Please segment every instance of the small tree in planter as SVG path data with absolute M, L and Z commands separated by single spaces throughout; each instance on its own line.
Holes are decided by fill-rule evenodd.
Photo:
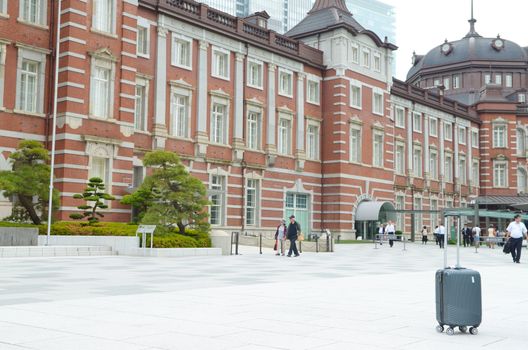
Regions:
M 105 216 L 97 210 L 103 209 L 107 209 L 108 205 L 103 202 L 113 200 L 116 198 L 105 192 L 105 186 L 103 180 L 97 177 L 89 178 L 89 181 L 87 187 L 82 194 L 75 194 L 72 198 L 84 200 L 86 204 L 78 206 L 77 208 L 84 211 L 82 214 L 78 213 L 71 214 L 69 218 L 76 220 L 82 220 L 87 218 L 89 225 L 92 225 L 98 223 L 100 218 Z

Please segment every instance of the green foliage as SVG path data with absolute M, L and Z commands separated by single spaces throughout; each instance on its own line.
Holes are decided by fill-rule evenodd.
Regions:
M 395 230 L 395 235 L 396 235 L 400 236 L 404 234 L 403 233 L 401 230 L 397 230 L 396 232 Z
M 153 245 L 154 248 L 194 248 L 199 247 L 196 240 L 191 237 L 175 233 L 171 234 L 156 236 L 155 234 Z M 150 235 L 147 238 L 147 247 L 150 247 Z
M 5 192 L 5 196 L 16 196 L 19 206 L 23 208 L 27 213 L 27 215 L 34 224 L 40 224 L 47 215 L 49 194 L 49 180 L 51 171 L 50 166 L 46 163 L 49 159 L 48 151 L 40 142 L 32 140 L 25 140 L 20 142 L 17 150 L 9 156 L 12 166 L 12 171 L 0 171 L 0 190 Z M 58 191 L 54 190 L 52 203 L 54 208 L 58 207 L 59 197 Z M 23 217 L 23 213 L 13 213 L 13 220 L 17 220 Z
M 204 209 L 209 203 L 206 196 L 206 188 L 202 182 L 189 174 L 175 153 L 163 151 L 154 151 L 146 154 L 143 161 L 144 165 L 154 169 L 152 175 L 146 177 L 143 183 L 134 193 L 123 198 L 122 203 L 131 205 L 140 211 L 141 223 L 158 225 L 158 232 L 165 234 L 177 227 L 179 233 L 185 234 L 188 227 L 207 232 L 209 231 L 209 225 L 207 221 L 208 214 Z
M 97 177 L 94 177 L 89 179 L 87 187 L 82 194 L 75 194 L 72 198 L 84 200 L 86 204 L 76 207 L 84 212 L 82 214 L 76 213 L 70 215 L 70 218 L 74 220 L 81 220 L 86 218 L 89 224 L 92 225 L 98 223 L 100 218 L 105 216 L 97 210 L 102 209 L 107 209 L 108 205 L 103 202 L 113 200 L 116 198 L 105 192 L 105 186 L 103 180 Z

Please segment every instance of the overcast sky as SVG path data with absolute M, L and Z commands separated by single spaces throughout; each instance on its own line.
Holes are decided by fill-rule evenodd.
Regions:
M 398 79 L 404 80 L 411 65 L 411 58 L 414 50 L 418 54 L 426 54 L 429 50 L 442 43 L 446 38 L 450 41 L 461 39 L 469 30 L 469 25 L 467 21 L 470 17 L 470 0 L 381 0 L 394 6 L 396 13 L 396 45 L 400 48 L 396 51 L 397 57 L 397 68 L 394 74 Z M 474 15 L 477 20 L 476 31 L 483 37 L 496 37 L 499 33 L 502 38 L 513 41 L 522 46 L 528 46 L 528 31 L 526 19 L 528 12 L 528 0 L 474 0 Z

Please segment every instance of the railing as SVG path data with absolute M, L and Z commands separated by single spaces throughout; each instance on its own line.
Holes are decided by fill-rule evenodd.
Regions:
M 236 17 L 231 16 L 222 12 L 212 9 L 209 8 L 207 12 L 207 19 L 210 19 L 209 20 L 228 27 L 234 29 L 238 28 L 237 27 L 236 25 L 237 21 Z
M 275 42 L 277 45 L 288 48 L 288 49 L 296 51 L 298 50 L 298 42 L 285 36 L 277 35 L 276 34 Z
M 177 8 L 185 12 L 191 13 L 191 14 L 195 15 L 199 15 L 200 13 L 200 4 L 193 1 L 183 0 L 165 0 L 166 4 L 173 7 Z
M 247 23 L 243 23 L 243 32 L 247 34 L 265 40 L 269 40 L 269 31 L 258 26 Z

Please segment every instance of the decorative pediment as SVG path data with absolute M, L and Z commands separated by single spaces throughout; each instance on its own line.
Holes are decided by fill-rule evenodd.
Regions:
M 496 156 L 492 159 L 494 160 L 501 161 L 506 161 L 508 160 L 508 156 L 507 158 L 504 154 L 500 154 Z
M 289 106 L 283 105 L 285 106 L 277 107 L 277 111 L 283 113 L 291 114 L 293 115 L 294 113 L 295 112 L 288 107 Z
M 103 47 L 98 49 L 94 51 L 89 51 L 89 55 L 95 58 L 109 60 L 114 62 L 118 62 L 118 58 L 112 54 L 111 50 L 107 47 Z
M 363 123 L 363 121 L 356 115 L 355 115 L 349 119 L 349 121 L 351 124 L 362 125 Z
M 218 89 L 216 90 L 210 90 L 209 93 L 212 96 L 214 96 L 226 99 L 230 99 L 232 97 L 222 89 Z
M 246 99 L 246 103 L 249 105 L 255 106 L 256 107 L 263 108 L 264 106 L 264 102 L 261 101 L 255 97 L 254 97 L 250 99 Z
M 372 126 L 373 129 L 382 130 L 384 130 L 384 126 L 378 121 L 376 121 Z
M 498 116 L 500 117 L 498 117 L 491 122 L 494 124 L 503 124 L 508 123 L 508 121 L 502 117 Z
M 177 79 L 179 80 L 170 80 L 169 83 L 172 86 L 190 90 L 194 90 L 194 87 L 189 83 L 182 79 Z

